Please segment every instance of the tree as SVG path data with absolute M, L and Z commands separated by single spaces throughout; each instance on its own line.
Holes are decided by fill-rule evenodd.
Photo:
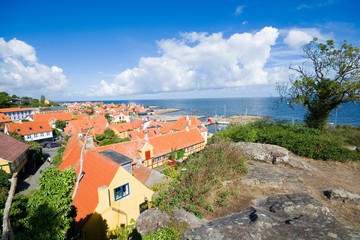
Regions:
M 290 78 L 290 87 L 285 85 L 278 85 L 278 90 L 283 100 L 284 99 L 290 98 L 289 106 L 300 105 L 304 106 L 307 110 L 304 120 L 308 127 L 322 129 L 326 126 L 327 121 L 331 113 L 334 109 L 338 108 L 340 104 L 348 102 L 355 102 L 360 100 L 360 47 L 355 47 L 349 44 L 345 40 L 339 47 L 335 47 L 335 43 L 332 39 L 320 44 L 316 38 L 304 47 L 305 58 L 308 59 L 311 65 L 311 70 L 308 70 L 308 66 L 304 63 L 302 66 L 290 67 L 295 72 Z
M 42 102 L 40 103 L 44 103 L 46 99 L 44 95 L 41 95 L 40 101 Z
M 4 92 L 0 92 L 0 108 L 6 108 L 11 106 L 11 97 L 7 94 L 9 93 Z
M 66 121 L 58 120 L 56 120 L 55 123 L 55 127 L 62 130 L 63 131 L 64 131 L 64 127 L 65 128 L 67 124 Z
M 73 220 L 73 208 L 71 195 L 75 181 L 75 170 L 71 168 L 62 171 L 51 167 L 44 170 L 38 181 L 39 189 L 35 191 L 33 195 L 29 198 L 27 206 L 28 215 L 25 221 L 25 226 L 27 239 L 66 239 L 67 233 Z
M 104 115 L 108 122 L 111 123 L 112 119 L 111 115 L 107 113 Z

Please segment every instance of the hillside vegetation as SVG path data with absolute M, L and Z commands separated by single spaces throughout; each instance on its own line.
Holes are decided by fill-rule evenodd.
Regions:
M 227 182 L 238 178 L 248 171 L 245 165 L 246 159 L 240 150 L 237 149 L 226 141 L 217 141 L 212 144 L 207 146 L 204 151 L 191 157 L 183 164 L 179 165 L 175 168 L 172 167 L 165 169 L 164 173 L 173 178 L 171 183 L 155 187 L 154 191 L 159 191 L 158 196 L 153 203 L 163 210 L 170 210 L 176 206 L 186 209 L 187 211 L 195 213 L 198 217 L 203 217 L 204 214 L 213 212 L 218 207 L 223 207 L 227 205 L 235 193 L 229 184 L 227 187 Z
M 239 126 L 233 126 L 226 130 L 218 132 L 213 139 L 225 139 L 237 142 L 241 141 L 248 142 L 252 142 L 270 144 L 281 146 L 300 156 L 321 160 L 352 161 L 360 161 L 360 154 L 347 148 L 348 145 L 356 146 L 360 146 L 360 129 L 355 127 L 346 126 L 334 128 L 329 128 L 322 131 L 317 129 L 309 128 L 299 124 L 279 123 L 274 123 L 263 121 L 259 121 L 251 124 Z

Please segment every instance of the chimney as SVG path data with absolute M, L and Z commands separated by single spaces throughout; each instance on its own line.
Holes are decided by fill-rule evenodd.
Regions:
M 187 122 L 189 120 L 189 116 L 187 114 L 185 119 L 186 119 Z
M 189 132 L 189 128 L 187 124 L 185 127 L 185 129 L 188 133 Z
M 99 208 L 99 212 L 102 212 L 110 206 L 111 204 L 109 192 L 107 186 L 103 185 L 103 186 L 98 187 L 97 191 L 98 193 L 98 204 L 97 208 Z
M 144 140 L 147 142 L 149 140 L 148 136 L 148 132 L 144 132 Z
M 191 126 L 191 119 L 188 120 L 188 125 Z

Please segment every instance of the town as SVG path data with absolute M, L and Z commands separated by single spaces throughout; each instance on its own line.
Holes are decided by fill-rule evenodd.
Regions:
M 0 122 L 3 132 L 0 132 L 1 145 L 0 162 L 1 169 L 8 173 L 18 172 L 24 174 L 34 165 L 33 160 L 26 153 L 30 147 L 25 142 L 37 142 L 44 148 L 55 148 L 64 147 L 63 153 L 52 159 L 46 159 L 61 170 L 75 168 L 77 180 L 73 196 L 73 205 L 77 208 L 76 225 L 83 236 L 92 236 L 96 237 L 99 225 L 97 213 L 106 221 L 109 229 L 114 229 L 119 226 L 124 226 L 137 219 L 141 212 L 148 208 L 147 204 L 152 198 L 154 192 L 151 188 L 165 177 L 161 172 L 164 166 L 176 164 L 186 160 L 188 156 L 204 149 L 208 139 L 208 131 L 204 123 L 194 116 L 180 116 L 174 121 L 161 121 L 156 118 L 157 110 L 132 103 L 128 104 L 105 104 L 101 102 L 82 102 L 64 104 L 55 107 L 31 108 L 0 108 Z M 12 137 L 15 135 L 22 138 L 23 142 Z

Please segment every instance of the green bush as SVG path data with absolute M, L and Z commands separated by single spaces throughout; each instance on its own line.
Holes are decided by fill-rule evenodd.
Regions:
M 144 240 L 180 240 L 185 230 L 188 229 L 188 225 L 186 223 L 182 222 L 171 222 L 168 227 L 160 229 L 153 233 L 149 234 L 146 235 L 141 238 Z
M 215 136 L 215 139 L 228 138 L 234 141 L 254 142 L 270 144 L 281 146 L 300 156 L 323 160 L 352 161 L 360 161 L 360 154 L 346 148 L 343 146 L 350 143 L 355 144 L 360 142 L 360 130 L 352 127 L 345 127 L 334 129 L 329 129 L 322 131 L 316 129 L 308 128 L 303 125 L 298 124 L 280 123 L 272 123 L 264 121 L 260 121 L 249 125 L 232 127 Z

